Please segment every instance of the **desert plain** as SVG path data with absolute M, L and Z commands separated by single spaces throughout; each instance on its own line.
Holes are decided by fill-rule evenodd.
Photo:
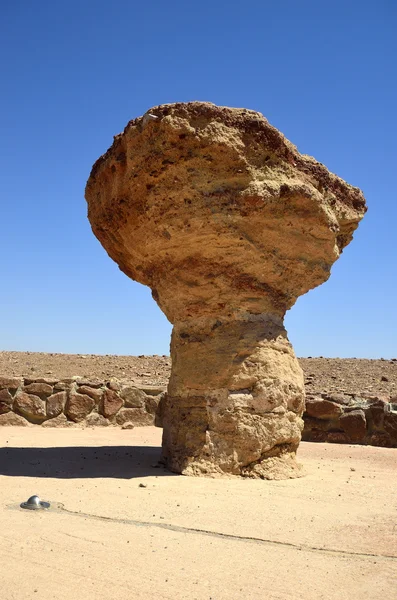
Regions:
M 34 426 L 0 428 L 0 587 L 2 600 L 74 600 L 181 599 L 191 600 L 266 599 L 273 600 L 394 600 L 397 596 L 397 505 L 396 449 L 343 444 L 300 443 L 297 460 L 304 466 L 305 477 L 281 481 L 267 481 L 239 478 L 199 478 L 174 475 L 158 464 L 161 445 L 161 429 L 153 427 L 117 428 L 95 428 L 49 429 Z M 167 380 L 169 357 L 103 357 L 1 353 L 3 372 L 14 364 L 14 375 L 28 375 L 33 366 L 37 377 L 51 371 L 54 376 L 114 375 L 115 364 L 144 381 L 158 384 Z M 373 387 L 374 393 L 393 392 L 397 367 L 395 361 L 351 361 L 304 358 L 303 367 L 311 385 L 341 387 L 351 385 Z M 34 493 L 52 504 L 48 511 L 24 511 L 18 505 Z

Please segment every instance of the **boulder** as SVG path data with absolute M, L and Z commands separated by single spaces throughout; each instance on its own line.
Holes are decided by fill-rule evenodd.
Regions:
M 107 383 L 107 387 L 111 390 L 116 392 L 120 391 L 121 387 L 121 385 L 120 381 L 116 378 L 111 378 Z
M 7 389 L 15 390 L 22 386 L 23 382 L 22 378 L 6 377 L 0 377 L 0 389 L 9 388 Z
M 82 386 L 78 386 L 78 392 L 82 394 L 85 394 L 89 396 L 94 399 L 95 403 L 98 405 L 102 398 L 103 392 L 103 390 L 99 388 L 95 387 L 95 388 L 88 385 L 80 385 Z
M 11 405 L 13 401 L 13 398 L 11 394 L 8 389 L 4 388 L 5 389 L 0 389 L 0 402 L 3 402 Z
M 54 385 L 54 391 L 64 391 L 69 389 L 70 387 L 70 383 L 66 381 L 62 380 L 63 381 L 59 381 L 55 384 Z
M 326 400 L 342 405 L 347 405 L 350 403 L 351 399 L 350 397 L 344 394 L 338 393 L 332 393 L 330 394 L 321 394 L 325 401 Z
M 114 418 L 114 422 L 118 425 L 123 425 L 128 422 L 129 422 L 136 426 L 149 426 L 154 424 L 154 419 L 153 415 L 149 415 L 145 410 L 137 408 L 121 408 Z
M 53 386 L 58 382 L 58 380 L 54 378 L 40 377 L 32 379 L 33 378 L 24 378 L 24 385 L 27 386 L 32 384 L 33 383 L 43 383 L 48 385 Z
M 75 393 L 71 393 L 68 400 L 66 404 L 65 411 L 66 415 L 72 420 L 76 422 L 83 421 L 87 416 L 93 410 L 95 403 L 93 399 L 89 396 L 84 394 Z
M 11 408 L 10 404 L 9 404 L 5 402 L 0 401 L 0 415 L 8 412 L 12 409 Z
M 86 386 L 90 388 L 101 388 L 103 385 L 103 381 L 91 379 L 80 379 L 77 383 L 78 386 Z
M 157 395 L 159 396 L 147 396 L 145 400 L 145 408 L 148 413 L 154 415 L 156 414 L 159 402 L 160 402 L 161 394 Z
M 157 396 L 162 393 L 166 391 L 166 387 L 161 385 L 157 386 L 153 385 L 140 385 L 139 389 L 147 395 L 152 396 Z
M 19 415 L 14 413 L 15 412 L 8 412 L 5 414 L 0 414 L 0 427 L 3 426 L 22 426 L 24 427 L 29 425 L 28 421 L 26 419 Z
M 64 427 L 71 426 L 72 424 L 63 413 L 62 413 L 57 416 L 49 419 L 42 424 L 42 427 L 49 428 Z
M 24 391 L 29 394 L 32 394 L 40 396 L 48 396 L 52 394 L 53 392 L 53 386 L 43 382 L 34 382 L 24 387 Z
M 338 417 L 343 413 L 343 409 L 339 404 L 317 397 L 319 398 L 307 399 L 306 404 L 305 411 L 307 415 L 319 419 L 325 419 L 323 420 L 333 419 Z
M 63 390 L 52 395 L 47 399 L 46 404 L 46 412 L 48 417 L 52 419 L 56 417 L 62 413 L 66 404 L 67 398 L 67 393 Z
M 384 417 L 384 430 L 390 437 L 392 447 L 397 447 L 397 412 L 386 411 Z
M 391 401 L 390 396 L 391 395 L 385 394 L 377 394 L 375 395 L 365 395 L 365 399 L 367 400 L 368 404 L 383 404 L 387 404 Z
M 372 427 L 379 430 L 383 428 L 384 421 L 384 417 L 388 404 L 382 400 L 376 399 L 377 400 L 372 400 L 369 406 L 366 411 L 367 417 L 368 415 L 368 420 L 372 423 Z M 379 445 L 378 443 L 374 445 Z
M 364 411 L 359 409 L 357 409 L 340 416 L 340 425 L 344 432 L 348 435 L 350 440 L 355 443 L 363 443 L 365 439 L 367 431 L 366 428 L 366 419 Z
M 295 456 L 301 433 L 304 398 L 304 378 L 283 324 L 284 315 L 300 295 L 328 280 L 331 267 L 348 243 L 366 210 L 362 191 L 344 182 L 311 157 L 302 154 L 259 113 L 200 102 L 161 105 L 129 123 L 122 134 L 115 137 L 112 147 L 95 163 L 86 187 L 88 214 L 94 234 L 126 275 L 152 288 L 152 295 L 173 325 L 171 344 L 172 369 L 163 416 L 163 461 L 170 470 L 195 476 L 222 473 L 265 478 L 288 478 L 302 475 Z
M 13 399 L 8 389 L 0 389 L 0 414 L 3 414 L 8 412 L 12 409 Z
M 120 393 L 121 398 L 124 400 L 124 406 L 130 408 L 141 408 L 145 406 L 146 394 L 140 389 L 134 386 L 123 387 Z
M 109 426 L 109 421 L 102 415 L 94 412 L 87 416 L 87 417 L 85 421 L 86 425 L 90 427 L 98 427 Z
M 47 418 L 46 411 L 46 404 L 41 398 L 35 395 L 24 393 L 26 392 L 19 392 L 14 399 L 14 410 L 21 415 L 26 418 L 29 422 L 37 424 L 43 422 Z
M 110 389 L 106 389 L 103 393 L 102 399 L 100 404 L 99 411 L 104 417 L 108 418 L 114 416 L 119 410 L 123 405 L 123 401 L 117 393 L 117 392 Z

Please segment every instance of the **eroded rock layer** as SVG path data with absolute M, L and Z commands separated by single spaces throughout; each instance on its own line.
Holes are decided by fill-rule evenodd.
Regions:
M 117 135 L 111 148 L 94 165 L 86 189 L 90 221 L 94 232 L 111 257 L 128 276 L 151 287 L 153 296 L 174 326 L 171 346 L 172 372 L 164 414 L 163 452 L 168 467 L 178 472 L 196 474 L 227 473 L 276 478 L 298 475 L 295 453 L 300 439 L 304 401 L 303 377 L 282 323 L 285 311 L 293 305 L 297 297 L 325 281 L 335 260 L 350 240 L 366 208 L 361 191 L 348 185 L 313 159 L 303 155 L 258 113 L 197 102 L 159 106 L 128 124 L 123 134 Z

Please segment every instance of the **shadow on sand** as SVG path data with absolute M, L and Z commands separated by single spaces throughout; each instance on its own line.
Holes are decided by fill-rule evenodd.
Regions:
M 130 479 L 135 477 L 158 476 L 177 476 L 158 464 L 162 449 L 158 447 L 136 446 L 103 446 L 101 447 L 67 447 L 33 448 L 6 447 L 0 448 L 0 476 L 31 477 L 41 477 L 67 479 L 72 478 L 105 478 Z

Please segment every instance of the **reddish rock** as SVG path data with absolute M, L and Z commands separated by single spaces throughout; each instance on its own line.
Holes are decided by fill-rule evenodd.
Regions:
M 9 389 L 1 389 L 0 392 L 0 402 L 9 405 L 11 408 L 13 400 L 12 396 L 8 390 Z
M 393 447 L 393 444 L 391 436 L 388 433 L 379 431 L 372 434 L 368 441 L 369 444 L 374 446 L 385 447 Z M 396 447 L 397 445 L 396 443 L 394 443 L 394 447 Z
M 51 418 L 55 418 L 63 412 L 67 399 L 67 395 L 65 391 L 61 391 L 52 395 L 47 399 L 46 408 L 47 416 Z
M 302 433 L 302 440 L 304 441 L 317 442 L 326 442 L 327 440 L 328 435 L 326 431 L 316 430 L 308 430 L 304 429 Z
M 24 389 L 25 392 L 31 394 L 48 396 L 52 394 L 53 392 L 53 387 L 50 385 L 46 383 L 40 382 L 35 382 L 25 386 Z
M 8 403 L 0 401 L 0 415 L 4 414 L 10 411 L 11 410 L 11 406 Z
M 0 414 L 0 427 L 3 426 L 27 426 L 29 425 L 28 421 L 21 416 L 13 412 L 9 412 L 5 414 Z
M 46 413 L 46 407 L 45 403 L 42 399 L 37 396 L 28 394 L 24 392 L 21 392 L 15 397 L 14 402 L 14 408 L 17 412 L 23 416 L 29 421 L 33 423 L 40 423 L 47 418 Z
M 103 394 L 102 400 L 100 406 L 100 412 L 104 417 L 108 418 L 114 416 L 120 409 L 123 405 L 123 401 L 120 397 L 114 390 L 106 389 Z
M 79 393 L 88 395 L 89 396 L 94 399 L 96 404 L 99 404 L 103 394 L 103 390 L 102 389 L 90 387 L 89 385 L 82 385 L 78 387 L 78 389 Z
M 357 443 L 363 443 L 366 435 L 366 420 L 364 411 L 357 409 L 345 414 L 340 417 L 340 425 L 343 430 L 349 437 L 352 442 Z
M 397 412 L 392 412 L 390 411 L 385 413 L 384 418 L 384 428 L 385 432 L 389 434 L 393 447 L 397 447 Z
M 0 377 L 0 389 L 8 388 L 14 390 L 18 389 L 22 384 L 22 380 L 21 378 L 17 378 L 11 377 L 12 378 L 6 377 Z
M 320 419 L 331 419 L 336 418 L 341 415 L 343 411 L 342 407 L 338 404 L 334 402 L 320 398 L 315 398 L 311 399 L 306 399 L 306 415 Z
M 383 429 L 383 424 L 385 412 L 386 403 L 380 400 L 374 400 L 368 408 L 366 412 L 368 416 L 369 421 L 371 421 L 374 428 L 379 429 Z
M 65 411 L 67 416 L 74 421 L 77 422 L 84 420 L 87 416 L 93 410 L 95 403 L 93 399 L 87 395 L 83 394 L 75 393 L 71 393 L 66 405 Z

